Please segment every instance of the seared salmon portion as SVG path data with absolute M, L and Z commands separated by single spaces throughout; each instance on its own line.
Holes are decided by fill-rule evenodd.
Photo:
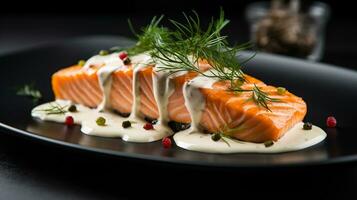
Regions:
M 201 116 L 200 127 L 204 130 L 210 133 L 226 130 L 229 135 L 239 140 L 251 142 L 264 142 L 270 140 L 277 140 L 284 135 L 284 133 L 297 123 L 303 120 L 307 110 L 305 102 L 300 98 L 287 91 L 283 94 L 278 94 L 275 87 L 266 85 L 261 81 L 250 76 L 246 75 L 246 82 L 242 85 L 242 89 L 251 89 L 256 85 L 270 97 L 280 100 L 276 102 L 268 102 L 269 110 L 259 106 L 252 100 L 252 94 L 249 92 L 243 92 L 237 93 L 229 92 L 229 83 L 223 81 L 215 82 L 211 88 L 199 88 L 205 100 L 205 106 Z M 80 66 L 71 66 L 55 73 L 52 77 L 52 86 L 56 99 L 63 99 L 68 100 L 94 108 L 99 105 L 103 97 L 98 80 L 97 72 L 100 66 L 95 66 L 88 69 L 85 69 Z M 133 78 L 133 70 L 132 66 L 126 66 L 112 73 L 112 83 L 109 102 L 111 108 L 122 114 L 130 114 L 133 102 L 133 94 L 132 90 Z M 190 72 L 183 75 L 178 76 L 173 79 L 175 87 L 174 92 L 170 95 L 167 108 L 170 120 L 182 123 L 191 123 L 190 115 L 185 105 L 185 100 L 183 94 L 183 87 L 186 82 L 196 77 L 198 73 Z M 140 103 L 139 108 L 141 113 L 150 118 L 157 119 L 159 116 L 158 108 L 153 93 L 153 82 L 152 78 L 153 70 L 153 66 L 149 66 L 139 71 L 138 77 L 140 85 Z
M 212 89 L 203 88 L 201 91 L 206 98 L 206 106 L 202 116 L 201 122 L 202 127 L 207 129 L 210 132 L 225 130 L 227 134 L 242 141 L 257 142 L 262 142 L 270 140 L 278 140 L 287 131 L 297 123 L 303 120 L 307 111 L 306 103 L 300 98 L 287 91 L 283 94 L 278 94 L 276 87 L 266 85 L 262 82 L 250 76 L 246 76 L 247 83 L 243 84 L 242 89 L 252 89 L 256 85 L 264 92 L 268 94 L 271 98 L 277 99 L 278 101 L 269 103 L 269 110 L 259 106 L 252 100 L 252 94 L 248 92 L 242 92 L 238 95 L 227 91 L 229 84 L 218 82 L 214 84 Z

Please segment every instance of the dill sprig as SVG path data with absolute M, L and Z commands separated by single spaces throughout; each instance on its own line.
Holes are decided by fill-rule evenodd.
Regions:
M 176 30 L 172 31 L 159 25 L 164 16 L 154 17 L 149 25 L 142 29 L 140 34 L 136 33 L 130 21 L 129 25 L 132 31 L 138 40 L 136 45 L 127 49 L 128 55 L 135 55 L 140 53 L 149 52 L 155 64 L 159 62 L 163 65 L 158 65 L 158 70 L 167 71 L 171 74 L 184 71 L 193 71 L 203 76 L 216 79 L 222 81 L 229 81 L 230 84 L 229 91 L 252 92 L 252 99 L 256 104 L 269 110 L 268 103 L 275 100 L 255 86 L 252 90 L 242 90 L 241 87 L 245 81 L 245 77 L 241 67 L 247 62 L 255 56 L 255 53 L 251 56 L 244 60 L 240 60 L 236 57 L 239 52 L 252 47 L 250 42 L 240 45 L 229 46 L 227 36 L 221 35 L 221 31 L 227 26 L 229 20 L 225 19 L 222 8 L 218 19 L 212 18 L 206 29 L 202 29 L 199 15 L 194 10 L 192 16 L 183 13 L 185 24 L 171 19 L 169 20 Z M 206 61 L 211 67 L 208 72 L 202 71 L 199 67 L 199 62 L 202 60 Z
M 229 137 L 225 136 L 227 135 L 221 134 L 221 140 L 224 142 L 230 147 L 230 145 L 229 142 L 225 139 Z M 230 136 L 229 138 L 231 139 Z
M 23 96 L 30 98 L 32 100 L 33 104 L 37 104 L 42 97 L 42 95 L 40 91 L 36 89 L 35 88 L 34 84 L 25 84 L 25 85 L 21 87 L 17 90 L 16 95 Z
M 268 102 L 280 102 L 280 100 L 278 99 L 269 97 L 267 93 L 263 91 L 258 87 L 254 84 L 252 98 L 255 103 L 259 106 L 263 107 L 269 111 L 271 112 L 271 111 L 268 105 Z
M 169 37 L 170 32 L 167 28 L 160 26 L 159 25 L 162 20 L 164 16 L 162 15 L 159 17 L 154 16 L 149 25 L 148 25 L 141 30 L 141 33 L 137 33 L 133 27 L 133 26 L 130 20 L 128 20 L 128 23 L 131 30 L 136 37 L 138 41 L 133 47 L 127 49 L 128 54 L 131 55 L 135 55 L 149 51 L 153 49 L 153 41 L 157 40 L 157 38 L 164 40 Z
M 244 75 L 241 69 L 241 64 L 236 58 L 236 54 L 240 51 L 247 48 L 250 44 L 247 44 L 230 47 L 226 39 L 227 37 L 220 34 L 221 31 L 230 21 L 225 19 L 223 10 L 221 10 L 219 19 L 215 20 L 212 18 L 206 30 L 202 30 L 199 15 L 193 10 L 193 16 L 189 16 L 184 13 L 183 14 L 186 20 L 185 24 L 173 20 L 169 20 L 177 30 L 172 32 L 166 40 L 162 40 L 161 38 L 155 38 L 153 45 L 154 49 L 151 53 L 152 58 L 164 64 L 160 66 L 159 70 L 167 70 L 171 73 L 175 73 L 181 71 L 194 71 L 204 76 L 221 80 L 228 80 L 233 83 L 235 78 L 236 79 L 244 80 Z M 206 61 L 210 64 L 212 68 L 209 73 L 205 73 L 200 70 L 198 64 L 201 59 Z
M 212 134 L 211 138 L 213 141 L 217 141 L 222 140 L 224 142 L 230 147 L 230 143 L 226 140 L 229 139 L 235 142 L 239 143 L 243 143 L 243 141 L 238 140 L 235 138 L 231 136 L 233 132 L 243 129 L 243 126 L 239 126 L 235 128 L 230 128 L 226 125 L 217 132 Z
M 269 102 L 281 102 L 281 100 L 276 98 L 271 98 L 267 93 L 263 91 L 255 84 L 254 83 L 254 87 L 251 89 L 241 89 L 240 87 L 232 88 L 231 90 L 234 92 L 252 92 L 252 97 L 249 99 L 247 100 L 253 100 L 257 105 L 262 107 L 266 109 L 271 112 L 271 111 L 268 105 Z
M 45 112 L 46 115 L 60 114 L 64 114 L 68 112 L 68 110 L 66 109 L 68 106 L 69 105 L 62 106 L 56 102 L 48 104 L 51 106 L 49 108 L 36 110 L 34 111 L 40 111 Z
M 236 58 L 237 54 L 241 51 L 252 47 L 251 43 L 247 43 L 231 47 L 226 40 L 227 36 L 222 36 L 220 31 L 230 22 L 225 18 L 222 8 L 219 17 L 216 21 L 212 18 L 206 30 L 202 30 L 199 15 L 193 10 L 193 16 L 189 16 L 183 13 L 186 21 L 185 24 L 172 20 L 169 21 L 178 29 L 169 34 L 165 38 L 159 37 L 153 37 L 152 44 L 153 49 L 151 55 L 154 61 L 164 64 L 159 66 L 159 70 L 166 70 L 170 73 L 174 73 L 182 71 L 192 71 L 204 76 L 217 79 L 223 81 L 229 81 L 231 91 L 252 92 L 252 100 L 259 106 L 271 111 L 268 106 L 269 102 L 278 101 L 270 97 L 256 86 L 251 90 L 242 90 L 241 86 L 245 81 L 244 74 L 242 70 L 242 65 L 252 59 L 256 53 L 246 59 L 241 61 Z M 208 73 L 200 70 L 199 63 L 200 59 L 207 61 L 211 68 Z

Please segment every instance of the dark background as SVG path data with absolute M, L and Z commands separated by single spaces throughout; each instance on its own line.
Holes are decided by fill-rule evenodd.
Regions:
M 306 197 L 309 193 L 319 197 L 330 197 L 342 199 L 356 197 L 357 177 L 355 164 L 318 167 L 275 169 L 241 169 L 226 171 L 186 167 L 180 168 L 168 165 L 148 165 L 128 160 L 121 160 L 80 152 L 70 151 L 10 135 L 5 133 L 0 133 L 0 199 L 61 199 L 65 198 L 76 199 L 88 199 L 129 197 L 141 195 L 155 196 L 159 198 L 182 197 L 187 197 L 188 193 L 194 191 L 197 196 L 201 194 L 219 196 L 226 193 L 232 194 L 237 198 L 248 194 L 253 197 L 273 197 L 286 196 L 288 192 L 296 197 Z M 13 53 L 19 50 L 69 38 L 92 35 L 119 35 L 132 37 L 126 21 L 129 17 L 137 28 L 149 22 L 152 16 L 163 14 L 170 18 L 181 17 L 181 11 L 188 12 L 194 8 L 202 17 L 203 21 L 209 20 L 210 16 L 217 15 L 221 5 L 224 9 L 227 16 L 232 22 L 226 31 L 230 37 L 230 42 L 244 42 L 248 40 L 248 26 L 244 18 L 244 11 L 247 4 L 253 1 L 228 1 L 216 0 L 206 1 L 182 0 L 178 1 L 162 0 L 141 1 L 137 0 L 119 1 L 73 1 L 64 0 L 40 2 L 28 1 L 21 2 L 15 1 L 7 1 L 7 6 L 0 6 L 0 55 Z M 357 13 L 351 1 L 325 1 L 331 6 L 332 12 L 330 20 L 327 26 L 326 49 L 322 62 L 330 63 L 353 69 L 357 69 L 356 59 L 357 33 L 356 19 Z M 168 196 L 163 194 L 170 191 Z
M 62 1 L 48 1 L 44 2 L 26 1 L 22 2 L 12 1 L 7 1 L 8 6 L 2 6 L 0 14 L 0 52 L 7 52 L 35 45 L 46 42 L 85 35 L 110 34 L 132 37 L 132 34 L 127 25 L 127 19 L 131 19 L 135 27 L 138 28 L 148 23 L 152 16 L 164 14 L 168 18 L 182 18 L 181 12 L 189 12 L 193 9 L 197 11 L 201 16 L 203 21 L 208 21 L 212 15 L 217 16 L 220 5 L 224 8 L 227 18 L 231 19 L 231 23 L 225 31 L 230 37 L 231 42 L 236 42 L 241 43 L 249 40 L 248 33 L 248 25 L 244 18 L 244 12 L 247 4 L 254 1 L 242 0 L 238 1 L 218 0 L 203 1 L 191 0 L 182 0 L 178 1 L 162 0 L 143 1 L 139 0 L 119 1 L 114 1 L 110 0 L 89 2 L 85 1 L 73 1 L 66 0 Z M 354 63 L 354 49 L 357 43 L 356 35 L 357 31 L 355 23 L 356 15 L 355 7 L 351 1 L 326 1 L 331 7 L 332 13 L 327 28 L 325 57 L 322 61 L 351 68 L 357 67 Z M 304 5 L 309 5 L 312 1 L 302 1 Z

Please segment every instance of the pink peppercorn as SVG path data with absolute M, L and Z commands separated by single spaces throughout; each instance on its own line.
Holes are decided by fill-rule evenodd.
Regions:
M 337 119 L 336 121 L 335 117 L 331 116 L 329 116 L 326 121 L 326 123 L 327 127 L 332 128 L 336 127 L 337 123 Z
M 72 116 L 67 116 L 65 119 L 65 124 L 68 126 L 72 126 L 74 124 L 74 120 Z
M 171 148 L 172 144 L 171 139 L 167 137 L 166 137 L 162 139 L 162 144 L 164 148 Z

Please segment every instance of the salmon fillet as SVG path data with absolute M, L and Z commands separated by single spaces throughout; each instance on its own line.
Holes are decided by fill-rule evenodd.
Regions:
M 200 124 L 201 128 L 210 133 L 216 132 L 225 129 L 229 129 L 229 135 L 242 141 L 255 142 L 264 142 L 270 140 L 276 141 L 288 130 L 297 123 L 303 120 L 307 110 L 305 102 L 300 98 L 287 91 L 283 94 L 279 95 L 275 87 L 266 85 L 261 81 L 250 76 L 246 75 L 246 82 L 242 85 L 242 89 L 251 89 L 256 85 L 271 97 L 282 101 L 276 102 L 270 102 L 269 107 L 271 111 L 258 106 L 252 101 L 250 92 L 243 92 L 238 94 L 227 91 L 230 83 L 224 82 L 217 82 L 213 84 L 212 88 L 199 88 L 205 99 L 205 107 L 202 113 Z M 84 69 L 80 66 L 71 66 L 55 73 L 52 77 L 52 85 L 54 93 L 56 99 L 61 99 L 68 100 L 94 108 L 99 105 L 103 97 L 98 81 L 97 71 L 101 66 L 95 66 L 88 69 Z M 130 114 L 133 102 L 132 86 L 133 69 L 130 65 L 112 73 L 112 87 L 110 93 L 110 107 L 116 111 L 123 114 Z M 174 78 L 175 89 L 169 98 L 167 109 L 171 121 L 183 123 L 191 123 L 190 115 L 185 105 L 185 100 L 183 94 L 183 84 L 197 76 L 193 71 L 188 73 Z M 140 86 L 140 104 L 139 108 L 141 113 L 150 118 L 155 119 L 159 117 L 158 110 L 153 92 L 153 84 L 152 80 L 153 66 L 148 66 L 140 71 L 138 75 Z

